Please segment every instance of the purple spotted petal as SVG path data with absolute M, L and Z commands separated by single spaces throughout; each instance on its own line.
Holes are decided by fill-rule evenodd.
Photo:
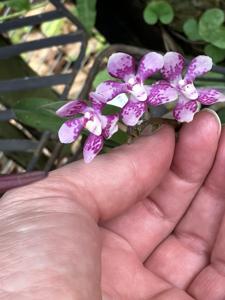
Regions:
M 101 95 L 100 95 L 95 92 L 91 92 L 90 91 L 89 96 L 90 101 L 91 99 L 92 107 L 95 111 L 100 113 L 104 107 L 105 105 L 106 104 L 102 101 L 104 101 Z
M 182 55 L 176 52 L 167 52 L 164 56 L 164 65 L 161 72 L 162 72 L 163 77 L 167 80 L 171 82 L 172 81 L 177 82 L 180 78 L 181 80 L 181 76 L 184 65 L 184 59 Z
M 147 105 L 146 102 L 142 102 L 138 101 L 139 102 L 129 101 L 123 108 L 121 112 L 122 119 L 125 124 L 129 126 L 133 126 L 137 124 L 139 120 L 147 109 Z
M 214 89 L 206 88 L 200 88 L 202 89 L 198 89 L 199 96 L 198 99 L 199 102 L 206 105 L 210 105 L 217 102 L 225 102 L 225 95 L 218 91 Z
M 182 122 L 191 122 L 193 119 L 194 115 L 199 109 L 198 104 L 196 100 L 192 100 L 185 103 L 178 103 L 174 109 L 173 112 L 174 117 L 177 121 Z
M 188 67 L 188 69 L 185 77 L 185 81 L 190 82 L 194 81 L 195 78 L 203 75 L 209 71 L 211 70 L 213 63 L 212 64 L 212 59 L 208 56 L 200 55 L 193 59 Z
M 68 117 L 73 116 L 79 113 L 83 113 L 87 107 L 87 105 L 84 101 L 78 100 L 73 100 L 75 101 L 70 101 L 68 102 L 63 106 L 56 111 L 57 112 L 55 113 L 61 117 Z
M 164 60 L 163 62 L 163 57 L 161 54 L 154 52 L 149 52 L 151 53 L 147 53 L 141 60 L 138 68 L 137 75 L 142 81 L 143 81 L 149 77 L 153 74 L 160 70 L 163 66 Z
M 74 119 L 66 121 L 60 128 L 58 132 L 59 139 L 61 143 L 71 143 L 77 139 L 80 133 L 83 128 L 84 124 L 84 119 L 82 118 L 76 118 L 78 119 Z
M 106 116 L 101 116 L 102 125 L 103 129 L 102 131 L 104 138 L 109 139 L 114 133 L 118 131 L 118 124 L 119 116 L 117 115 L 110 115 Z
M 170 102 L 174 101 L 177 99 L 178 95 L 178 93 L 176 89 L 172 87 L 165 81 L 160 81 L 151 86 L 151 89 L 149 93 L 148 99 L 147 103 L 153 106 L 156 106 Z
M 97 136 L 93 134 L 90 134 L 87 139 L 84 146 L 83 151 L 84 161 L 87 163 L 91 162 L 94 158 L 101 150 L 103 146 L 103 137 L 101 136 Z
M 117 82 L 111 81 L 110 80 L 102 83 L 97 87 L 95 93 L 98 94 L 101 98 L 98 99 L 102 99 L 102 102 L 106 103 L 106 102 L 111 100 L 121 93 L 125 93 L 128 92 L 127 85 L 124 83 Z
M 116 78 L 118 78 L 125 81 L 132 75 L 134 75 L 135 71 L 135 61 L 133 57 L 125 53 L 120 52 L 112 54 L 109 58 L 107 68 L 110 75 Z

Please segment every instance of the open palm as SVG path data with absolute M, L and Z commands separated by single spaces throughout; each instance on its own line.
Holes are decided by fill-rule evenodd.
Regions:
M 214 115 L 206 111 L 198 114 L 192 123 L 182 126 L 177 142 L 172 128 L 165 126 L 153 135 L 140 138 L 133 144 L 120 147 L 109 154 L 100 156 L 89 165 L 78 162 L 55 171 L 45 180 L 7 193 L 0 202 L 0 281 L 1 285 L 0 299 L 20 299 L 107 300 L 130 300 L 199 299 L 220 300 L 225 299 L 225 200 L 225 134 Z

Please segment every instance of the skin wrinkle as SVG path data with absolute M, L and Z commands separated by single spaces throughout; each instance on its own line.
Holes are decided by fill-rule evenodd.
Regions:
M 194 253 L 202 256 L 202 255 L 208 258 L 209 261 L 210 253 L 210 249 L 209 245 L 206 240 L 205 240 L 199 236 L 199 235 L 186 232 L 177 230 L 175 230 L 173 234 L 176 239 L 180 242 L 182 246 Z
M 169 292 L 169 293 L 174 291 L 174 290 L 178 291 L 179 290 L 182 294 L 183 292 L 183 290 L 178 289 L 180 288 L 176 288 L 172 286 L 171 287 L 161 291 L 152 298 L 152 300 L 157 299 L 155 300 L 159 300 L 161 299 L 157 297 L 162 296 L 166 293 Z M 190 299 L 196 300 L 196 299 L 191 297 L 191 294 L 190 297 L 187 299 L 189 299 L 192 300 Z M 168 300 L 166 299 L 170 300 L 174 300 L 172 299 L 165 298 L 162 300 Z M 178 300 L 178 298 L 176 299 Z
M 215 260 L 211 261 L 211 264 L 210 265 L 220 276 L 225 277 L 225 258 L 223 259 L 216 258 Z
M 78 196 L 83 194 L 82 190 L 85 191 L 86 201 L 90 198 L 89 203 L 91 203 L 91 205 L 85 205 L 85 207 L 83 202 L 82 204 L 82 201 L 79 201 L 80 203 L 85 209 L 90 210 L 90 207 L 93 206 L 93 207 L 91 210 L 91 215 L 94 215 L 95 220 L 97 221 L 100 217 L 100 210 L 95 197 L 94 193 L 93 193 L 89 190 L 89 186 L 87 181 L 85 180 L 81 180 L 75 184 L 74 180 L 73 182 L 66 176 L 65 178 L 66 180 L 73 188 L 71 191 L 72 200 L 76 194 L 76 199 L 83 198 Z M 54 179 L 57 181 L 57 174 L 56 176 L 53 172 Z M 60 177 L 59 175 L 59 179 L 60 181 Z

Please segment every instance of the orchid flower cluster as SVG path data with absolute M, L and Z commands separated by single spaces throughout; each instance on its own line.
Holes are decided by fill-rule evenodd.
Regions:
M 186 75 L 183 74 L 184 64 L 184 59 L 182 55 L 176 52 L 167 52 L 164 56 L 155 52 L 150 52 L 143 56 L 139 64 L 136 69 L 136 63 L 133 57 L 125 53 L 118 52 L 111 55 L 108 61 L 107 69 L 109 74 L 118 81 L 108 80 L 103 82 L 97 87 L 95 91 L 89 94 L 89 98 L 91 105 L 87 105 L 85 101 L 79 100 L 70 101 L 55 112 L 61 117 L 70 117 L 60 128 L 58 133 L 61 143 L 70 143 L 75 141 L 79 136 L 82 130 L 85 129 L 89 131 L 89 135 L 85 143 L 83 151 L 84 161 L 88 163 L 100 152 L 103 147 L 104 139 L 110 139 L 114 133 L 118 131 L 118 123 L 120 118 L 126 126 L 135 126 L 141 122 L 141 118 L 149 106 L 156 106 L 176 101 L 173 111 L 173 115 L 176 120 L 180 122 L 189 122 L 193 120 L 194 115 L 200 108 L 200 104 L 209 105 L 219 102 L 225 101 L 225 95 L 215 89 L 209 88 L 196 88 L 194 85 L 195 78 L 200 76 L 211 70 L 212 66 L 212 58 L 202 55 L 198 56 L 192 60 L 187 68 Z M 110 103 L 120 95 L 126 93 L 127 99 L 126 103 L 120 103 L 121 110 L 119 114 L 104 115 L 103 110 L 106 104 Z M 161 73 L 163 79 L 158 81 L 151 85 L 145 84 L 146 80 L 157 72 Z

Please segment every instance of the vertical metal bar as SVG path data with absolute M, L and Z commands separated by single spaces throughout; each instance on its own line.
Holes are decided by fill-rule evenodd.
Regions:
M 27 171 L 32 171 L 34 169 L 35 165 L 37 162 L 40 156 L 40 154 L 41 154 L 45 144 L 47 143 L 48 139 L 49 138 L 51 133 L 48 131 L 46 131 L 43 133 L 37 148 L 34 153 L 32 158 L 27 167 Z

